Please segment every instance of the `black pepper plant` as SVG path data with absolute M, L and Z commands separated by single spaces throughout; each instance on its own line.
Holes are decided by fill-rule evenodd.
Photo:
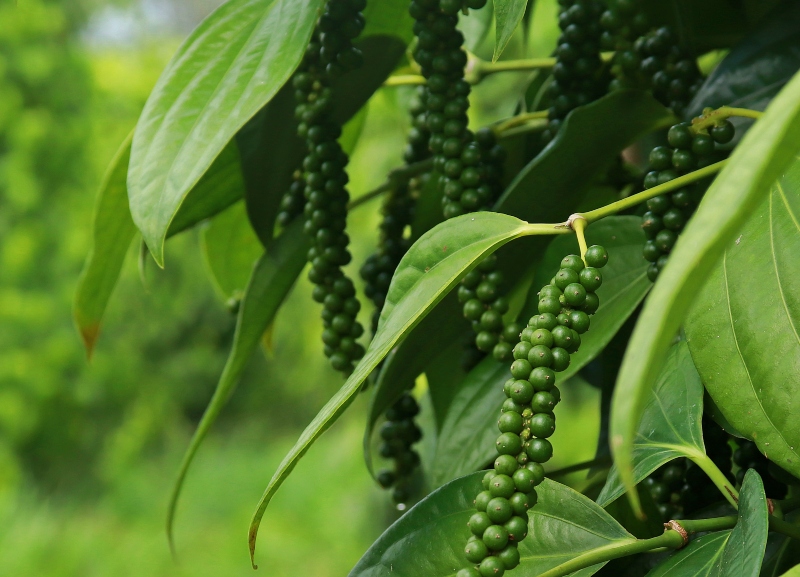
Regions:
M 359 394 L 371 397 L 364 442 L 367 467 L 395 503 L 398 518 L 355 565 L 350 577 L 557 577 L 569 575 L 746 576 L 797 574 L 800 498 L 800 118 L 800 6 L 794 1 L 472 0 L 228 0 L 189 36 L 154 88 L 131 139 L 124 143 L 100 192 L 94 224 L 95 244 L 78 287 L 76 323 L 90 353 L 130 242 L 138 235 L 161 267 L 167 238 L 226 215 L 230 206 L 246 208 L 221 253 L 238 263 L 237 233 L 252 230 L 264 246 L 245 288 L 232 295 L 237 325 L 229 360 L 179 469 L 166 517 L 170 543 L 180 489 L 195 454 L 293 285 L 309 281 L 322 311 L 321 352 L 345 380 L 277 468 L 255 510 L 248 538 L 253 557 L 263 512 L 301 457 Z M 389 153 L 399 163 L 374 190 L 355 190 L 350 154 L 358 152 L 360 128 L 378 110 L 378 98 L 407 108 L 406 149 Z M 599 428 L 562 415 L 556 434 L 558 403 L 586 403 L 586 386 L 599 388 Z M 374 210 L 377 235 L 351 238 L 350 212 Z M 561 445 L 569 437 L 598 448 L 590 461 L 574 462 Z M 365 262 L 352 262 L 352 242 L 374 246 Z M 219 278 L 231 267 L 209 260 L 209 270 Z

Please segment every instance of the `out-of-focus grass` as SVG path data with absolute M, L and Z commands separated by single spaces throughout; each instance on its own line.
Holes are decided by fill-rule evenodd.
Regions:
M 227 577 L 256 574 L 250 569 L 246 543 L 247 528 L 252 511 L 265 484 L 294 438 L 264 439 L 260 432 L 239 432 L 235 435 L 211 437 L 201 451 L 188 479 L 175 526 L 179 563 L 170 558 L 163 529 L 165 501 L 185 439 L 173 439 L 162 457 L 136 463 L 97 501 L 36 500 L 30 494 L 7 495 L 0 502 L 0 575 L 32 575 L 52 577 L 202 576 Z M 262 523 L 257 554 L 261 575 L 275 576 L 313 575 L 319 577 L 345 575 L 380 532 L 389 511 L 385 494 L 375 487 L 364 467 L 360 449 L 364 400 L 359 400 L 348 415 L 316 444 L 275 498 Z

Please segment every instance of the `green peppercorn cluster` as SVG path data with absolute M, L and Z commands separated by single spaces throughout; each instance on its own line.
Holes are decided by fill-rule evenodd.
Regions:
M 331 117 L 332 101 L 330 84 L 332 79 L 361 65 L 362 55 L 352 43 L 364 27 L 362 12 L 367 0 L 328 0 L 313 37 L 306 51 L 300 70 L 293 78 L 296 103 L 295 115 L 298 121 L 298 135 L 307 141 L 307 153 L 303 162 L 305 232 L 313 240 L 308 255 L 310 265 L 309 278 L 314 285 L 313 298 L 324 305 L 322 316 L 324 322 L 323 339 L 325 353 L 334 368 L 347 374 L 352 371 L 354 362 L 364 355 L 364 347 L 355 340 L 363 334 L 363 327 L 355 320 L 360 307 L 353 283 L 340 268 L 352 260 L 348 248 L 349 238 L 345 231 L 349 194 L 346 188 L 348 178 L 345 168 L 349 159 L 337 141 L 342 129 Z
M 414 422 L 414 418 L 419 412 L 419 406 L 410 393 L 406 392 L 385 412 L 386 420 L 379 431 L 382 441 L 378 451 L 382 457 L 393 460 L 394 466 L 392 470 L 386 469 L 380 471 L 377 476 L 378 483 L 385 488 L 393 488 L 392 497 L 395 503 L 399 504 L 406 503 L 411 496 L 411 476 L 420 461 L 418 453 L 412 449 L 412 445 L 418 442 L 422 437 L 422 432 Z
M 457 293 L 459 300 L 463 305 L 463 314 L 472 324 L 476 336 L 474 342 L 478 350 L 484 353 L 492 352 L 497 360 L 509 360 L 513 344 L 518 341 L 521 327 L 514 322 L 504 326 L 503 315 L 508 312 L 509 306 L 508 300 L 500 294 L 504 276 L 497 268 L 497 256 L 493 254 L 484 259 L 478 266 L 467 274 L 462 281 Z
M 293 181 L 289 189 L 284 195 L 281 200 L 280 209 L 277 215 L 276 221 L 279 226 L 284 228 L 296 218 L 302 215 L 306 202 L 304 193 L 305 189 L 305 183 L 302 171 L 298 170 L 293 173 Z
M 556 372 L 565 370 L 569 366 L 571 352 L 577 351 L 581 335 L 590 327 L 589 315 L 595 312 L 599 304 L 595 292 L 603 281 L 599 270 L 608 260 L 608 252 L 602 246 L 591 246 L 585 254 L 586 264 L 577 254 L 563 258 L 562 267 L 552 281 L 540 291 L 539 315 L 532 317 L 520 336 L 521 340 L 513 349 L 514 360 L 510 368 L 512 377 L 504 385 L 505 399 L 498 422 L 500 434 L 496 442 L 498 455 L 493 469 L 484 475 L 483 488 L 474 501 L 477 511 L 469 519 L 468 526 L 472 534 L 465 548 L 465 556 L 474 566 L 461 569 L 456 577 L 502 577 L 505 571 L 515 568 L 520 562 L 518 546 L 528 533 L 528 510 L 537 503 L 536 488 L 544 479 L 543 464 L 552 457 L 553 447 L 548 439 L 555 431 L 554 409 L 562 396 L 556 386 Z
M 664 522 L 689 516 L 709 505 L 724 500 L 718 489 L 701 468 L 687 459 L 681 458 L 664 465 L 644 480 L 644 485 L 648 488 L 650 495 L 655 503 Z M 732 484 L 734 480 L 731 458 L 732 452 L 729 443 L 731 437 L 711 419 L 705 417 L 702 422 L 704 443 L 707 455 Z
M 734 127 L 729 121 L 724 120 L 706 130 L 693 131 L 690 123 L 683 123 L 673 126 L 668 133 L 669 146 L 660 146 L 653 149 L 649 155 L 650 170 L 644 178 L 644 188 L 649 189 L 672 180 L 683 174 L 705 167 L 724 158 L 725 152 L 717 149 L 717 144 L 727 144 L 734 138 Z M 655 281 L 659 273 L 666 264 L 669 255 L 677 240 L 678 236 L 695 209 L 708 184 L 703 182 L 698 182 L 666 195 L 660 195 L 647 200 L 648 211 L 643 215 L 642 226 L 647 238 L 643 251 L 644 256 L 650 263 L 647 273 L 651 281 Z
M 612 90 L 631 87 L 643 87 L 652 89 L 654 97 L 680 115 L 703 81 L 695 60 L 678 45 L 675 35 L 669 27 L 664 26 L 648 31 L 648 20 L 641 10 L 638 0 L 611 0 L 600 21 L 604 31 L 601 37 L 603 49 L 615 51 L 612 70 L 616 76 L 609 86 Z
M 410 239 L 405 237 L 406 228 L 411 225 L 416 201 L 422 182 L 422 177 L 416 177 L 405 183 L 398 183 L 385 198 L 382 207 L 382 220 L 380 226 L 380 237 L 376 253 L 370 255 L 360 269 L 360 273 L 365 282 L 365 294 L 375 305 L 372 321 L 373 333 L 377 328 L 377 322 L 385 300 L 392 277 L 400 261 L 410 246 Z M 424 123 L 426 110 L 423 102 L 425 87 L 417 87 L 417 92 L 411 102 L 412 127 L 409 134 L 404 159 L 408 165 L 424 160 L 429 156 L 428 145 L 429 134 Z
M 551 103 L 548 113 L 548 128 L 543 131 L 542 136 L 544 143 L 549 142 L 556 134 L 563 120 L 569 112 L 600 97 L 606 92 L 608 81 L 603 63 L 600 56 L 600 38 L 602 31 L 599 21 L 604 8 L 601 0 L 559 0 L 559 25 L 561 32 L 555 53 L 556 61 L 552 72 L 554 80 L 547 89 Z
M 770 462 L 758 449 L 755 443 L 744 439 L 735 439 L 737 447 L 733 454 L 733 461 L 739 468 L 735 477 L 738 484 L 743 482 L 744 476 L 748 469 L 754 469 L 761 477 L 763 482 L 766 495 L 771 498 L 776 499 L 783 499 L 787 496 L 788 490 L 788 486 L 773 476 L 773 472 L 780 474 L 782 471 L 776 470 L 775 466 L 770 467 Z

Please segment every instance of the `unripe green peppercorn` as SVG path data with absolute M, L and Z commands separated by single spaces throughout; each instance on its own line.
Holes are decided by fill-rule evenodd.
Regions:
M 505 523 L 504 527 L 509 538 L 513 541 L 518 543 L 523 540 L 528 533 L 528 528 L 527 519 L 515 515 Z
M 483 534 L 483 542 L 491 551 L 498 551 L 502 549 L 507 545 L 509 538 L 509 531 L 504 526 L 496 525 L 490 525 Z M 509 522 L 515 518 L 513 516 Z
M 468 526 L 471 532 L 481 538 L 487 528 L 493 524 L 487 512 L 477 512 L 472 515 L 468 521 Z M 509 503 L 508 508 L 509 513 L 512 511 Z M 494 500 L 494 499 L 489 502 L 491 504 Z
M 515 412 L 503 412 L 498 421 L 498 427 L 501 432 L 509 432 L 519 434 L 523 428 L 523 420 L 521 415 Z
M 593 267 L 586 267 L 580 274 L 580 282 L 587 291 L 594 292 L 602 285 L 602 276 L 599 270 Z
M 485 559 L 489 555 L 489 550 L 486 544 L 481 540 L 473 540 L 475 541 L 468 542 L 464 550 L 467 560 L 473 563 L 479 563 Z
M 503 433 L 497 438 L 496 445 L 499 454 L 516 455 L 522 450 L 522 442 L 519 435 L 512 433 Z
M 554 372 L 552 369 L 545 367 L 536 367 L 530 374 L 529 381 L 533 386 L 535 391 L 549 391 L 554 386 L 556 381 Z
M 553 360 L 553 356 L 550 348 L 540 345 L 536 345 L 531 348 L 528 356 L 528 360 L 531 366 L 535 368 L 542 367 L 551 367 Z
M 482 577 L 503 577 L 505 570 L 505 566 L 502 561 L 496 556 L 486 557 L 480 564 L 478 571 Z
M 513 514 L 512 508 L 508 499 L 504 498 L 494 498 L 488 503 L 485 515 L 487 515 L 487 524 L 484 530 L 490 525 L 489 520 L 496 524 L 502 524 L 509 520 Z M 471 519 L 475 517 L 475 514 Z M 483 532 L 480 533 L 482 536 Z
M 502 562 L 506 570 L 511 570 L 518 566 L 520 562 L 520 555 L 515 543 L 510 543 L 509 545 L 497 554 L 497 558 Z

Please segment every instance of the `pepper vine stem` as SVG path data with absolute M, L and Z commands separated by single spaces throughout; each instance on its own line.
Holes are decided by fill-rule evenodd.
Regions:
M 567 224 L 575 231 L 580 250 L 580 256 L 585 266 L 588 266 L 585 257 L 587 249 L 587 245 L 585 237 L 585 229 L 588 224 L 585 218 L 579 214 L 574 214 L 569 217 Z
M 705 113 L 698 118 L 693 119 L 691 129 L 695 134 L 702 130 L 713 126 L 721 121 L 731 117 L 741 117 L 755 119 L 759 119 L 764 113 L 751 109 L 723 106 L 719 108 Z
M 589 225 L 605 217 L 617 214 L 627 209 L 632 208 L 649 199 L 681 188 L 687 185 L 717 173 L 728 163 L 727 159 L 691 172 L 665 183 L 597 209 L 576 215 L 585 219 Z
M 540 574 L 539 577 L 564 577 L 581 569 L 622 557 L 663 549 L 679 549 L 685 545 L 685 539 L 681 531 L 669 528 L 661 535 L 654 538 L 638 540 L 618 545 L 611 545 L 593 550 L 568 561 Z M 729 529 L 735 526 L 737 521 L 737 516 L 728 516 L 711 519 L 671 521 L 667 526 L 679 528 L 689 534 L 700 532 Z

